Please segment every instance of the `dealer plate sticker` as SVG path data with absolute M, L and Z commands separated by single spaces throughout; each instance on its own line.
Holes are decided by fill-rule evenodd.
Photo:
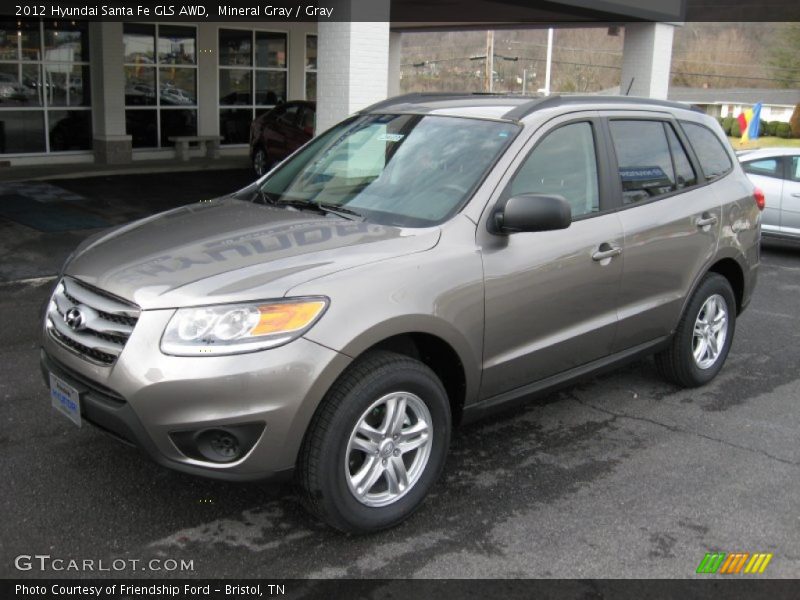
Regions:
M 81 427 L 81 417 L 79 391 L 51 373 L 50 376 L 50 390 L 52 406 L 71 420 L 78 426 Z

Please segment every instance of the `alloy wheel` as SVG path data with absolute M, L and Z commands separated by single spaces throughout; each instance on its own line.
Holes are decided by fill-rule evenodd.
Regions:
M 693 355 L 696 365 L 701 369 L 707 369 L 713 366 L 719 357 L 726 340 L 728 329 L 728 309 L 724 298 L 718 294 L 714 294 L 705 301 L 698 314 L 694 325 L 692 342 L 693 346 Z
M 374 402 L 359 418 L 349 438 L 344 465 L 347 483 L 352 495 L 362 504 L 372 507 L 388 506 L 401 498 L 419 481 L 429 460 L 433 440 L 432 419 L 428 408 L 419 396 L 408 392 L 395 392 L 386 395 Z

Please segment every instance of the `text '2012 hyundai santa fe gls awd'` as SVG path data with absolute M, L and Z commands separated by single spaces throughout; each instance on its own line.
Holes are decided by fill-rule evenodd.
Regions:
M 309 510 L 337 529 L 364 532 L 396 525 L 418 508 L 444 468 L 452 425 L 618 362 L 652 352 L 663 375 L 683 387 L 706 384 L 721 370 L 732 342 L 737 315 L 747 306 L 757 277 L 762 197 L 745 176 L 716 121 L 673 103 L 623 98 L 408 95 L 374 105 L 316 137 L 252 185 L 232 195 L 161 213 L 86 240 L 69 259 L 53 293 L 44 321 L 42 363 L 54 406 L 78 424 L 88 422 L 142 448 L 160 464 L 191 473 L 237 481 L 294 474 Z

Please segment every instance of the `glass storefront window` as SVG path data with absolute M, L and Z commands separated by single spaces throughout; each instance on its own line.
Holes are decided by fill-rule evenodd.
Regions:
M 287 38 L 285 34 L 279 33 L 256 32 L 256 50 L 255 55 L 257 67 L 270 68 L 285 68 L 287 63 L 286 59 L 287 47 Z
M 259 114 L 278 104 L 287 100 L 288 80 L 287 56 L 288 38 L 287 33 L 233 29 L 219 29 L 219 62 L 218 87 L 220 111 L 220 133 L 223 137 L 223 144 L 248 144 L 250 122 Z M 225 107 L 237 107 L 234 111 Z
M 44 61 L 88 62 L 89 58 L 88 49 L 88 23 L 84 21 L 67 22 L 63 21 L 44 22 Z
M 15 60 L 31 60 L 35 61 L 41 59 L 41 47 L 40 26 L 38 22 L 18 21 L 0 21 L 0 61 Z
M 43 106 L 40 72 L 39 64 L 11 63 L 0 63 L 0 107 L 8 107 L 29 106 L 34 107 Z
M 192 65 L 196 64 L 195 36 L 196 37 L 195 29 L 190 27 L 171 26 L 159 25 L 158 48 L 158 62 L 161 64 L 171 64 Z
M 250 66 L 252 63 L 252 32 L 244 30 L 237 30 L 219 29 L 219 65 L 232 66 Z
M 90 150 L 92 146 L 92 136 L 91 115 L 90 111 L 80 110 L 59 110 L 49 112 L 49 138 L 51 151 Z
M 245 109 L 220 109 L 220 135 L 224 137 L 223 142 L 227 144 L 246 144 L 249 140 L 249 132 L 250 124 L 253 118 L 253 113 L 251 108 Z
M 130 24 L 126 23 L 124 27 L 123 39 L 124 49 L 124 62 L 128 64 L 143 65 L 152 65 L 155 61 L 155 25 Z
M 131 66 L 124 67 L 125 75 L 125 102 L 126 106 L 156 105 L 156 80 L 155 69 L 151 67 Z
M 197 130 L 197 110 L 169 109 L 165 109 L 160 111 L 160 123 L 161 145 L 166 146 L 175 145 L 167 139 L 172 136 L 182 136 L 195 135 Z
M 75 65 L 68 63 L 44 63 L 44 92 L 47 96 L 48 106 L 65 106 L 69 107 L 80 106 L 91 107 L 91 100 L 89 86 L 89 65 Z
M 196 69 L 178 68 L 162 68 L 159 69 L 159 96 L 161 105 L 184 106 L 195 106 L 197 103 L 196 86 L 196 80 L 197 76 Z
M 92 149 L 92 140 L 90 78 L 88 27 L 86 22 L 28 20 L 0 21 L 0 154 L 55 152 Z
M 154 148 L 170 146 L 169 137 L 180 135 L 195 135 L 197 131 L 197 93 L 198 81 L 196 39 L 196 27 L 155 24 L 138 24 L 124 23 L 123 28 L 123 41 L 125 49 L 125 77 L 126 131 L 132 138 L 132 147 L 137 148 Z
M 0 154 L 46 152 L 45 138 L 44 111 L 40 110 L 28 111 L 0 111 Z
M 252 105 L 251 84 L 251 70 L 235 69 L 222 69 L 219 74 L 219 101 L 221 105 Z
M 274 105 L 286 101 L 285 93 L 287 85 L 285 72 L 277 71 L 256 71 L 256 99 L 255 101 L 257 105 Z
M 132 138 L 132 148 L 152 148 L 158 146 L 158 131 L 157 116 L 158 110 L 126 110 L 125 114 L 126 118 L 126 130 Z

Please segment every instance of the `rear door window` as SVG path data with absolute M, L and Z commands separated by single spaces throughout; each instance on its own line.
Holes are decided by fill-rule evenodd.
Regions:
M 623 204 L 633 204 L 653 199 L 675 191 L 679 189 L 669 143 L 663 122 L 642 120 L 613 120 L 608 123 L 616 154 L 623 195 Z M 688 175 L 684 168 L 684 181 Z
M 767 158 L 741 163 L 745 172 L 753 174 L 779 178 L 780 176 L 780 162 L 778 158 Z
M 728 173 L 733 167 L 729 154 L 716 134 L 706 127 L 696 123 L 681 121 L 681 125 L 693 148 L 706 178 L 710 180 L 718 178 Z

